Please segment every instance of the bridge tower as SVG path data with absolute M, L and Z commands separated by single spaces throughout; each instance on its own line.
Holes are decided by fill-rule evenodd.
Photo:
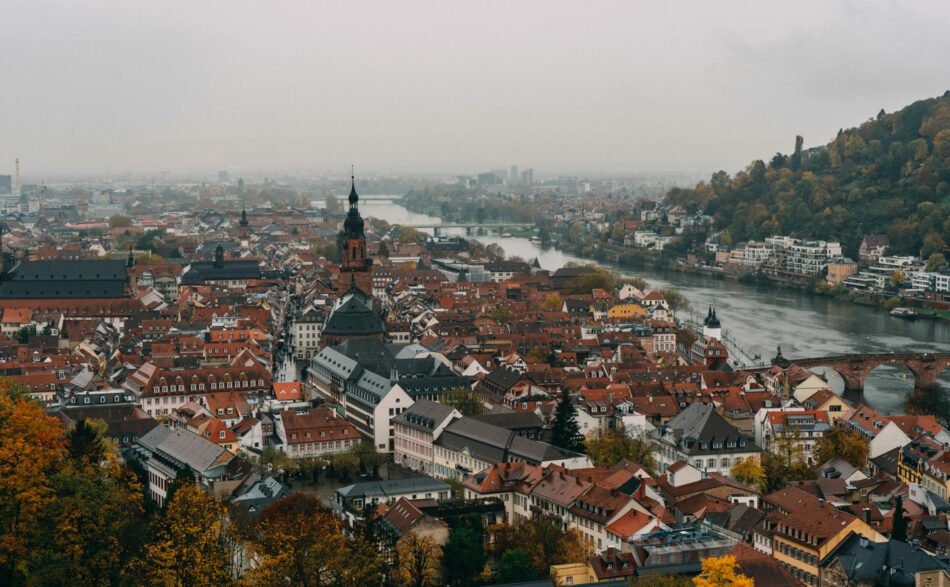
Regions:
M 709 306 L 708 314 L 704 321 L 703 330 L 703 335 L 709 338 L 714 338 L 717 340 L 721 340 L 721 325 L 717 317 L 715 309 L 713 306 Z

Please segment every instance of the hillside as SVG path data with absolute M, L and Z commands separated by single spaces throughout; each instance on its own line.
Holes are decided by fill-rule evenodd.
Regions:
M 798 237 L 841 241 L 848 256 L 855 256 L 863 234 L 889 234 L 892 254 L 929 254 L 945 250 L 950 232 L 950 91 L 940 97 L 918 101 L 895 113 L 881 113 L 856 128 L 844 130 L 826 146 L 802 151 L 802 137 L 796 137 L 796 149 L 790 156 L 778 153 L 767 163 L 758 159 L 731 178 L 724 170 L 713 174 L 709 182 L 692 189 L 672 189 L 665 198 L 669 204 L 681 204 L 691 212 L 701 209 L 713 216 L 716 228 L 727 232 L 735 243 L 782 233 Z

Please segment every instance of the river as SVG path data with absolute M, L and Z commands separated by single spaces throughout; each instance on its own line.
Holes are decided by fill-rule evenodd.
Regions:
M 701 275 L 651 269 L 639 271 L 620 270 L 621 275 L 643 277 L 654 288 L 675 287 L 689 298 L 696 318 L 701 319 L 710 305 L 715 305 L 724 333 L 736 341 L 748 355 L 760 355 L 765 362 L 775 355 L 776 347 L 781 345 L 783 355 L 791 360 L 851 352 L 903 352 L 946 351 L 950 346 L 950 322 L 933 320 L 908 321 L 892 317 L 881 309 L 811 295 L 794 290 L 762 286 L 747 286 L 732 280 Z M 913 390 L 913 374 L 901 366 L 881 366 L 867 377 L 863 396 L 847 397 L 853 403 L 864 403 L 887 416 L 903 413 L 905 399 Z M 550 248 L 544 249 L 524 238 L 487 235 L 472 237 L 485 244 L 498 243 L 507 254 L 530 260 L 537 256 L 543 268 L 553 271 L 568 262 L 593 262 Z M 384 219 L 392 223 L 413 224 L 438 223 L 439 218 L 412 212 L 388 199 L 361 200 L 361 209 L 365 215 Z M 944 398 L 950 390 L 950 368 L 942 374 L 937 391 Z M 840 393 L 844 387 L 841 378 L 828 370 L 827 375 L 833 389 Z M 610 269 L 619 270 L 616 266 L 605 265 Z

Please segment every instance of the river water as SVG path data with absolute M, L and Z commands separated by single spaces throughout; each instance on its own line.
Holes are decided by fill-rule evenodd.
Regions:
M 643 277 L 654 288 L 675 287 L 688 297 L 695 313 L 693 318 L 701 320 L 710 305 L 714 304 L 724 332 L 750 356 L 758 355 L 766 362 L 775 355 L 776 347 L 781 345 L 783 355 L 791 360 L 852 352 L 906 352 L 945 351 L 950 349 L 950 322 L 933 320 L 908 321 L 892 317 L 881 308 L 869 307 L 806 294 L 798 291 L 764 286 L 747 286 L 732 280 L 694 274 L 646 269 L 638 271 L 620 270 L 621 275 Z M 853 403 L 865 403 L 885 415 L 903 414 L 905 398 L 913 391 L 913 374 L 901 366 L 881 366 L 867 377 L 863 396 L 847 397 Z M 551 248 L 545 249 L 523 238 L 486 235 L 473 237 L 485 244 L 498 243 L 507 254 L 530 260 L 537 256 L 543 268 L 553 271 L 568 262 L 592 262 Z M 381 218 L 391 223 L 409 224 L 438 223 L 438 218 L 409 211 L 391 200 L 381 199 L 360 200 L 363 215 Z M 938 385 L 938 393 L 945 397 L 950 391 L 950 369 L 946 369 Z M 844 387 L 841 378 L 829 370 L 825 374 L 834 390 L 840 393 Z

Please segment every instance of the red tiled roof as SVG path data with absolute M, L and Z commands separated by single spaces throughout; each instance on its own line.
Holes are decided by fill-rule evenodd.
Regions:
M 280 401 L 298 400 L 302 399 L 302 395 L 301 382 L 297 381 L 292 382 L 278 382 L 273 384 L 274 391 L 276 398 Z

